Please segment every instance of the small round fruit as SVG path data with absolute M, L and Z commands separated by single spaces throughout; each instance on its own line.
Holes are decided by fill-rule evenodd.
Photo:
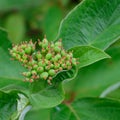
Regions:
M 37 74 L 36 70 L 33 70 L 31 71 L 32 75 L 36 75 Z
M 62 43 L 59 41 L 55 43 L 55 46 L 62 46 Z
M 65 50 L 62 50 L 61 53 L 62 56 L 65 56 L 66 54 Z
M 41 53 L 37 53 L 36 55 L 37 59 L 41 59 L 42 58 L 42 54 Z
M 27 54 L 31 54 L 32 50 L 31 47 L 26 47 L 25 50 L 26 55 Z
M 42 67 L 40 67 L 37 69 L 38 73 L 42 73 L 44 70 L 44 68 Z
M 56 55 L 57 59 L 60 59 L 62 57 L 60 56 L 62 55 L 58 54 Z
M 60 52 L 62 50 L 57 46 L 55 46 L 54 49 L 55 52 Z
M 41 73 L 40 78 L 41 76 L 41 78 L 46 80 L 48 76 L 48 72 L 45 72 Z
M 76 59 L 74 58 L 72 58 L 72 64 L 75 65 L 76 65 Z
M 33 67 L 33 69 L 37 70 L 38 66 L 36 63 Z
M 50 69 L 48 73 L 49 73 L 50 76 L 54 76 L 56 73 L 54 69 Z
M 46 55 L 46 59 L 48 60 L 53 56 L 51 55 L 53 54 L 49 53 L 47 54 Z

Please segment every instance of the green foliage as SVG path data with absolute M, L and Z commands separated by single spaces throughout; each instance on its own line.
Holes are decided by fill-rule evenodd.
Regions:
M 70 105 L 69 104 L 63 105 L 61 105 L 55 108 L 52 113 L 51 120 L 66 120 L 64 119 L 69 120 L 94 120 L 92 119 L 97 120 L 119 120 L 120 116 L 119 111 L 120 113 L 120 102 L 108 99 L 91 98 L 82 98 L 84 99 L 80 99 L 74 102 Z
M 120 76 L 119 72 L 120 60 L 120 31 L 120 0 L 84 0 L 73 9 L 70 11 L 73 6 L 73 2 L 68 0 L 56 1 L 50 1 L 46 2 L 35 0 L 34 2 L 26 0 L 18 1 L 10 0 L 12 1 L 4 0 L 0 0 L 0 11 L 5 11 L 0 13 L 0 26 L 6 28 L 6 31 L 0 27 L 0 120 L 15 120 L 23 117 L 26 120 L 40 120 L 41 118 L 47 120 L 115 120 L 119 120 L 120 116 L 120 97 L 119 80 Z M 63 70 L 55 74 L 53 68 L 59 67 L 64 68 L 64 64 L 56 65 L 51 64 L 51 68 L 49 71 L 46 65 L 49 60 L 52 60 L 56 62 L 64 56 L 69 60 L 72 54 L 67 55 L 64 51 L 60 49 L 61 43 L 57 42 L 51 45 L 58 54 L 53 57 L 51 53 L 45 54 L 43 49 L 42 54 L 34 50 L 38 54 L 32 54 L 36 59 L 42 59 L 43 55 L 46 60 L 42 63 L 40 62 L 34 66 L 36 70 L 36 66 L 40 65 L 39 73 L 43 78 L 49 75 L 53 77 L 53 84 L 47 84 L 46 80 L 36 81 L 32 83 L 22 81 L 24 80 L 21 74 L 24 70 L 28 72 L 24 73 L 29 77 L 29 72 L 26 68 L 22 67 L 21 63 L 12 60 L 8 49 L 12 49 L 12 43 L 18 43 L 32 37 L 34 42 L 36 42 L 36 36 L 44 37 L 45 34 L 49 40 L 54 41 L 61 37 L 64 48 L 70 53 L 73 52 L 73 57 L 76 58 L 71 61 L 74 66 L 77 59 L 77 66 L 69 70 Z M 43 45 L 40 41 L 37 47 L 37 51 L 41 44 L 44 49 L 49 45 L 47 40 Z M 32 106 L 31 111 L 28 112 L 25 118 L 24 117 L 28 105 Z M 31 48 L 25 48 L 25 53 L 30 54 L 33 52 Z M 62 20 L 60 25 L 61 18 L 69 11 L 71 12 Z M 47 74 L 41 74 L 45 69 L 48 70 Z M 23 56 L 24 60 L 28 56 Z M 69 61 L 65 62 L 69 66 Z M 106 98 L 100 98 L 97 96 L 104 97 Z M 10 12 L 4 12 L 10 10 Z M 60 50 L 62 54 L 59 54 Z
M 78 46 L 73 48 L 69 49 L 72 50 L 73 50 L 73 56 L 76 58 L 78 58 L 79 63 L 78 67 L 80 68 L 91 64 L 102 59 L 106 58 L 110 58 L 110 56 L 108 55 L 103 51 L 97 48 L 90 46 Z
M 120 38 L 120 23 L 119 8 L 120 0 L 94 0 L 84 0 L 69 13 L 63 20 L 60 26 L 58 37 L 58 38 L 62 38 L 63 40 L 64 47 L 67 49 L 80 45 L 92 45 L 101 49 L 105 49 L 109 47 L 109 46 Z
M 0 120 L 11 120 L 9 119 L 13 120 L 17 120 L 15 119 L 18 118 L 21 113 L 27 105 L 28 103 L 28 102 L 27 98 L 23 95 L 21 94 L 23 93 L 19 93 L 16 91 L 14 91 L 7 93 L 0 91 Z

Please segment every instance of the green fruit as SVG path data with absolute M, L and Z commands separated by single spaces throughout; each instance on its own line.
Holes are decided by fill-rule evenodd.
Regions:
M 60 66 L 60 64 L 55 64 L 54 67 L 56 69 L 58 69 Z
M 42 58 L 42 54 L 40 53 L 36 53 L 36 55 L 37 59 L 41 59 Z
M 46 80 L 48 76 L 48 72 L 45 72 L 41 73 L 40 78 L 41 76 L 41 78 Z
M 36 70 L 33 70 L 31 71 L 32 75 L 36 75 L 37 74 Z
M 34 65 L 38 63 L 34 60 L 33 60 L 29 62 L 31 64 L 29 65 Z
M 29 72 L 31 71 L 27 72 L 27 77 L 30 77 L 31 76 L 31 72 Z
M 59 59 L 62 57 L 60 56 L 62 55 L 58 54 L 54 57 L 58 57 L 56 58 Z
M 74 58 L 72 58 L 72 64 L 75 65 L 76 65 L 76 59 Z
M 35 64 L 33 67 L 33 69 L 37 70 L 38 66 L 38 65 Z
M 29 79 L 29 82 L 33 83 L 31 82 L 35 81 L 33 79 Z
M 32 49 L 29 45 L 26 49 L 25 47 L 25 53 L 27 54 L 31 54 L 32 50 Z
M 21 46 L 22 49 L 25 49 L 26 47 L 25 43 L 24 45 L 23 43 Z
M 11 54 L 15 59 L 16 57 L 16 53 L 11 53 Z
M 68 59 L 69 61 L 71 57 L 68 53 L 66 56 L 67 61 Z
M 16 52 L 18 48 L 17 46 L 14 46 L 12 49 L 13 52 Z
M 52 64 L 50 64 L 50 68 L 54 68 L 54 65 Z
M 44 68 L 42 67 L 40 67 L 37 69 L 38 73 L 42 73 L 44 70 Z
M 45 69 L 48 70 L 50 69 L 50 66 L 46 66 Z
M 54 76 L 56 73 L 54 69 L 50 69 L 48 73 L 49 73 L 50 76 Z
M 67 66 L 71 66 L 71 65 L 70 61 L 67 61 L 66 64 Z
M 57 62 L 58 60 L 57 56 L 56 56 L 53 58 L 53 62 Z
M 49 53 L 45 55 L 47 56 L 45 57 L 47 60 L 51 59 L 52 55 L 53 54 Z
M 62 46 L 62 43 L 59 41 L 55 43 L 55 46 Z
M 25 54 L 21 57 L 25 60 L 28 58 L 26 54 Z
M 21 59 L 21 57 L 18 53 L 16 56 L 16 59 L 20 61 Z
M 39 61 L 38 64 L 39 67 L 44 67 L 45 66 L 45 62 L 41 61 Z
M 51 48 L 54 48 L 54 43 L 51 43 Z
M 44 38 L 41 45 L 42 45 L 43 48 L 47 48 L 48 46 L 48 42 L 46 38 Z
M 66 64 L 64 63 L 60 65 L 62 66 L 61 67 L 64 69 L 66 68 Z
M 63 50 L 62 49 L 61 54 L 62 56 L 66 56 L 66 52 Z
M 57 46 L 55 46 L 54 49 L 55 52 L 60 52 L 62 50 Z
M 48 66 L 49 62 L 46 58 L 44 61 L 46 66 L 47 64 Z

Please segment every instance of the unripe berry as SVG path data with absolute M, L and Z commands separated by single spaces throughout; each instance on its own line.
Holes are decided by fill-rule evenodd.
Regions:
M 54 69 L 50 69 L 48 73 L 49 73 L 50 76 L 54 76 L 56 73 Z
M 20 61 L 21 59 L 21 57 L 18 53 L 16 56 L 16 59 Z
M 17 50 L 17 46 L 14 46 L 12 49 L 13 52 L 16 52 Z
M 55 52 L 60 52 L 62 50 L 57 46 L 55 46 L 54 49 Z
M 29 79 L 29 82 L 33 83 L 31 82 L 35 81 L 33 79 Z
M 25 60 L 28 58 L 26 54 L 25 54 L 21 57 Z
M 11 53 L 11 54 L 15 59 L 16 57 L 16 53 Z
M 27 77 L 30 77 L 31 76 L 31 72 L 23 72 L 22 74 Z
M 37 70 L 38 66 L 36 63 L 33 67 L 33 69 Z
M 31 71 L 32 75 L 36 75 L 37 74 L 36 70 L 33 70 Z
M 23 43 L 21 46 L 22 49 L 25 49 L 26 47 L 25 43 L 24 45 Z
M 30 46 L 25 48 L 25 53 L 27 54 L 31 54 L 32 50 Z
M 62 57 L 63 56 L 67 55 L 66 54 L 66 53 L 63 49 L 61 52 Z
M 39 72 L 37 73 L 41 73 L 45 70 L 44 69 L 43 67 L 38 67 L 37 71 Z
M 48 42 L 46 38 L 44 38 L 42 42 L 42 46 L 43 48 L 47 48 L 48 44 Z
M 31 72 L 29 72 L 31 71 L 27 72 L 27 77 L 30 77 L 31 76 Z
M 41 73 L 40 78 L 41 76 L 41 78 L 46 80 L 48 76 L 48 72 L 45 72 Z
M 38 64 L 39 67 L 44 67 L 46 65 L 44 61 L 39 61 Z
M 45 70 L 46 68 L 47 72 L 50 68 L 50 66 L 45 66 Z
M 54 68 L 54 65 L 52 64 L 48 65 L 51 67 L 49 68 Z
M 71 65 L 70 61 L 67 61 L 66 64 L 67 66 L 71 66 Z
M 72 58 L 72 64 L 75 65 L 76 65 L 76 59 L 74 58 Z
M 62 55 L 58 54 L 54 57 L 57 57 L 58 61 L 61 57 L 61 56 Z
M 66 56 L 67 61 L 68 59 L 69 61 L 71 57 L 68 53 Z
M 60 67 L 60 63 L 59 65 L 58 63 L 54 65 L 54 68 L 57 69 Z
M 61 41 L 57 41 L 55 44 L 55 46 L 62 46 L 62 45 Z
M 47 60 L 51 59 L 52 55 L 53 54 L 49 53 L 45 55 L 47 56 L 45 57 Z
M 64 69 L 67 67 L 65 63 L 61 64 L 61 67 Z
M 36 53 L 36 57 L 37 59 L 41 59 L 42 58 L 42 54 L 40 53 Z

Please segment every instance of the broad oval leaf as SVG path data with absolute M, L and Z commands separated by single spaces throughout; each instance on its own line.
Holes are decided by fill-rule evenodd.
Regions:
M 54 109 L 52 112 L 51 116 L 51 120 L 119 120 L 120 116 L 120 102 L 118 101 L 107 99 L 103 98 L 105 99 L 93 98 L 82 98 L 84 99 L 80 99 L 76 101 L 71 104 L 61 105 L 55 108 Z
M 64 99 L 64 93 L 65 95 L 63 88 L 63 84 L 75 78 L 75 77 L 77 73 L 77 68 L 73 68 L 73 69 L 66 71 L 59 72 L 56 76 L 53 77 L 52 81 L 53 81 L 52 85 L 48 85 L 48 82 L 46 85 L 45 81 L 37 81 L 31 84 L 30 89 L 31 87 L 30 91 L 31 90 L 29 94 L 29 98 L 32 105 L 33 105 L 33 109 L 46 108 L 54 107 L 55 106 L 61 103 Z
M 67 49 L 80 45 L 92 45 L 99 48 L 104 50 L 105 49 L 107 48 L 113 43 L 120 38 L 120 13 L 120 0 L 84 0 L 70 12 L 61 23 L 59 30 L 58 37 L 58 38 L 62 38 L 64 47 Z
M 11 42 L 9 41 L 7 33 L 4 30 L 0 29 L 0 54 L 1 52 L 0 59 L 0 69 L 1 67 L 0 74 L 0 89 L 3 88 L 10 86 L 16 86 L 17 88 L 21 88 L 21 90 L 25 88 L 28 88 L 28 83 L 24 83 L 23 81 L 23 77 L 20 74 L 21 72 L 25 70 L 17 61 L 13 61 L 9 59 L 12 57 L 10 57 L 8 49 L 9 48 L 11 47 Z M 14 89 L 14 87 L 11 87 L 11 89 Z
M 105 90 L 110 86 L 111 86 L 119 82 L 120 80 L 120 73 L 119 69 L 120 63 L 120 56 L 119 58 L 120 52 L 120 47 L 116 46 L 118 47 L 113 47 L 108 49 L 106 52 L 111 55 L 112 58 L 110 59 L 103 60 L 89 66 L 83 68 L 79 70 L 77 76 L 72 82 L 72 87 L 71 87 L 75 92 L 76 90 L 76 99 L 81 97 L 94 96 L 98 96 Z
M 79 61 L 78 68 L 84 67 L 98 61 L 106 58 L 110 58 L 110 56 L 103 51 L 97 48 L 90 46 L 77 46 L 75 47 L 70 49 L 70 51 L 73 51 L 73 56 L 76 58 L 78 58 L 78 63 Z

